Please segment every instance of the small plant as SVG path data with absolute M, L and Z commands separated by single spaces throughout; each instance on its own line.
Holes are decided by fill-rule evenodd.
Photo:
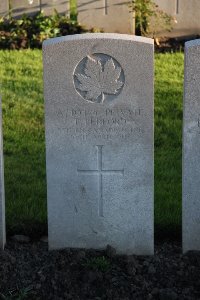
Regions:
M 53 16 L 45 16 L 42 11 L 33 16 L 29 16 L 25 15 L 20 19 L 16 19 L 11 17 L 7 19 L 5 18 L 0 18 L 0 48 L 5 49 L 13 49 L 36 48 L 42 48 L 42 43 L 45 39 L 67 35 L 83 33 L 89 31 L 94 33 L 95 29 L 87 30 L 83 27 L 76 21 L 71 20 L 65 16 L 61 15 L 55 10 Z
M 97 271 L 105 272 L 109 270 L 111 266 L 110 261 L 103 256 L 101 257 L 97 257 L 89 259 L 88 260 L 85 264 L 84 262 L 84 266 L 86 266 L 94 270 L 99 270 Z
M 6 296 L 2 294 L 0 294 L 0 300 L 23 300 L 28 299 L 28 298 L 30 294 L 29 294 L 32 289 L 31 287 L 26 287 L 28 288 L 24 288 L 19 290 L 17 289 L 18 290 L 9 291 L 9 294 Z
M 77 1 L 75 0 L 70 0 L 70 19 L 76 21 L 77 21 Z
M 172 30 L 172 25 L 173 17 L 169 15 L 163 11 L 159 9 L 158 5 L 153 2 L 155 1 L 149 0 L 132 0 L 131 5 L 131 11 L 135 12 L 135 18 L 136 34 L 139 35 L 149 36 L 153 37 L 157 34 L 158 30 L 160 31 L 163 29 L 168 31 Z

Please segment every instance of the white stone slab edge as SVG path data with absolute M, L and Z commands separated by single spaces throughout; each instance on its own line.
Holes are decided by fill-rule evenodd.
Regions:
M 48 39 L 43 42 L 43 45 L 44 47 L 50 45 L 67 41 L 76 41 L 90 39 L 107 39 L 120 40 L 124 40 L 138 42 L 142 43 L 153 44 L 154 46 L 154 41 L 153 39 L 139 36 L 125 34 L 107 33 L 87 33 L 83 34 L 70 35 L 54 38 Z
M 2 122 L 2 112 L 1 97 L 0 100 L 0 249 L 4 249 L 4 247 L 6 242 L 6 238 L 5 219 L 5 200 L 4 181 L 4 170 L 3 151 L 3 141 Z
M 190 47 L 196 46 L 200 46 L 200 39 L 194 39 L 196 40 L 192 40 L 185 43 L 185 49 L 186 49 Z
M 184 87 L 183 106 L 183 116 L 182 135 L 182 184 L 182 252 L 185 253 L 189 250 L 188 248 L 188 244 L 185 231 L 186 231 L 187 224 L 187 220 L 185 218 L 186 201 L 187 201 L 184 196 L 185 190 L 185 140 L 185 136 L 184 132 L 185 126 L 185 115 L 186 97 L 185 99 L 186 92 L 187 72 L 189 65 L 190 56 L 189 53 L 192 48 L 200 46 L 200 39 L 194 39 L 196 40 L 192 40 L 185 43 L 184 64 Z
M 185 150 L 184 143 L 185 145 L 184 138 L 185 119 L 185 97 L 186 83 L 185 85 L 186 79 L 186 55 L 188 47 L 190 47 L 187 42 L 186 44 L 185 42 L 184 57 L 184 80 L 183 87 L 184 91 L 183 96 L 183 114 L 182 133 L 182 252 L 184 253 L 186 252 L 185 247 L 185 225 L 184 206 L 184 192 L 185 188 L 184 181 L 184 176 L 185 156 Z

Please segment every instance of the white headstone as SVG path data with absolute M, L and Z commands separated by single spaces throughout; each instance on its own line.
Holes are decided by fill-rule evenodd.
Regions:
M 170 31 L 166 29 L 161 26 L 157 25 L 157 35 L 161 36 L 161 37 L 165 36 L 176 37 L 183 37 L 199 35 L 200 29 L 200 24 L 199 20 L 200 16 L 200 1 L 198 0 L 189 0 L 191 1 L 185 0 L 154 0 L 154 2 L 158 5 L 160 10 L 162 10 L 170 15 L 174 18 L 174 21 L 172 21 L 172 26 L 174 28 Z
M 3 142 L 2 123 L 2 115 L 1 102 L 1 98 L 0 100 L 0 249 L 3 249 L 6 241 L 5 221 L 5 203 L 4 184 L 4 172 L 3 155 Z
M 12 15 L 20 17 L 24 14 L 33 14 L 33 15 L 41 10 L 42 10 L 45 15 L 52 15 L 55 11 L 55 10 L 59 13 L 66 14 L 64 15 L 69 15 L 69 0 L 19 0 L 10 0 L 10 5 L 12 9 Z
M 52 15 L 55 11 L 55 10 L 59 13 L 63 14 L 63 13 L 68 16 L 69 14 L 69 0 L 42 0 L 42 10 L 43 10 L 45 15 Z
M 199 156 L 200 150 L 200 39 L 185 43 L 185 73 L 184 116 L 183 139 L 183 205 L 182 203 L 183 211 L 182 215 L 183 219 L 183 251 L 185 252 L 189 250 L 200 250 L 200 154 Z
M 8 6 L 9 2 L 6 0 L 1 0 L 0 3 L 0 15 L 4 16 L 8 14 L 9 8 L 9 4 Z
M 48 207 L 49 243 L 50 249 L 69 247 L 102 249 L 108 244 L 116 248 L 118 253 L 153 254 L 153 231 L 153 109 L 153 40 L 145 38 L 116 34 L 83 34 L 52 39 L 48 40 L 43 44 L 46 130 L 46 151 Z
M 25 0 L 10 0 L 10 6 L 12 10 L 12 16 L 16 17 L 20 17 L 24 15 L 25 14 L 34 14 L 38 12 L 39 12 L 40 7 L 39 6 L 39 1 L 37 0 L 33 0 L 29 1 Z
M 97 0 L 93 1 L 83 0 L 77 0 L 77 4 L 78 20 L 81 24 L 86 26 L 89 28 L 98 28 L 103 29 L 104 32 L 115 33 L 123 33 L 130 34 L 135 32 L 135 26 L 133 17 L 133 13 L 131 13 L 130 5 L 130 1 L 118 0 Z

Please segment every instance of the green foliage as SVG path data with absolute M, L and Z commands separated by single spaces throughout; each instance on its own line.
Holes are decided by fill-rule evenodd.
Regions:
M 29 16 L 25 15 L 20 19 L 8 18 L 10 19 L 0 18 L 0 48 L 5 49 L 10 49 L 33 48 L 41 48 L 42 42 L 46 39 L 61 36 L 73 34 L 77 34 L 82 33 L 87 31 L 75 21 L 71 20 L 68 18 L 59 14 L 55 11 L 52 16 L 46 16 L 41 12 L 33 16 Z
M 164 29 L 171 30 L 172 28 L 172 22 L 173 18 L 171 16 L 159 9 L 158 5 L 157 5 L 151 0 L 132 0 L 131 4 L 131 8 L 135 13 L 135 18 L 136 34 L 139 35 L 146 35 L 154 37 L 156 34 L 158 30 Z
M 70 19 L 76 21 L 77 21 L 77 1 L 75 0 L 70 0 Z
M 84 262 L 84 266 L 88 267 L 94 270 L 99 270 L 97 271 L 105 272 L 109 270 L 111 266 L 110 261 L 103 256 L 101 257 L 97 257 L 89 259 L 85 264 Z

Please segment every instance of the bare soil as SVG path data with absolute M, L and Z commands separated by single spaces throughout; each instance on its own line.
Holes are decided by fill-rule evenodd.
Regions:
M 200 36 L 195 35 L 195 36 L 186 37 L 176 38 L 164 38 L 166 37 L 155 39 L 155 50 L 157 53 L 174 52 L 180 52 L 184 51 L 184 46 L 185 42 L 196 39 L 199 39 L 200 37 Z
M 200 299 L 200 252 L 192 251 L 184 255 L 181 252 L 181 245 L 177 242 L 170 243 L 163 242 L 155 246 L 155 256 L 120 256 L 115 254 L 115 249 L 108 246 L 106 251 L 99 251 L 80 249 L 67 249 L 59 251 L 48 251 L 48 247 L 46 242 L 27 242 L 29 241 L 19 242 L 9 240 L 4 251 L 0 251 L 0 299 L 27 299 L 31 300 L 44 299 L 60 300 L 64 299 L 69 300 L 133 300 L 148 300 L 152 299 L 169 300 L 181 299 L 179 300 Z

